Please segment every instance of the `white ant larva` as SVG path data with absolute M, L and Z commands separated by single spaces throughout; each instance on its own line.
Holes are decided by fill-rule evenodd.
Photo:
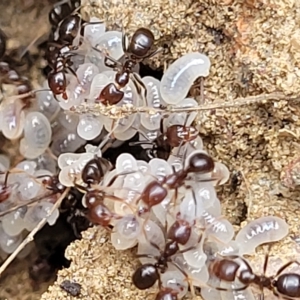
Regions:
M 193 83 L 197 78 L 201 77 L 205 77 L 209 75 L 209 70 L 211 64 L 209 58 L 205 55 L 198 52 L 192 52 L 183 56 L 178 59 L 168 67 L 161 80 L 160 91 L 162 97 L 166 103 L 173 105 L 183 100 L 187 95 Z

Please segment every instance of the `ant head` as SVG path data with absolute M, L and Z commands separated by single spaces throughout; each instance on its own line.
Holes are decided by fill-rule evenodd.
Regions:
M 176 290 L 170 289 L 172 288 L 163 287 L 156 296 L 155 299 L 156 300 L 178 300 L 178 296 L 177 296 L 179 292 Z
M 132 278 L 133 283 L 138 289 L 143 290 L 147 289 L 153 286 L 159 278 L 159 274 L 156 267 L 152 264 L 145 264 L 136 269 L 136 270 L 133 275 Z
M 186 169 L 188 173 L 192 173 L 203 174 L 208 173 L 213 171 L 215 166 L 213 159 L 207 154 L 202 151 L 194 151 L 187 159 L 188 164 L 187 165 Z
M 82 178 L 83 182 L 89 185 L 94 184 L 99 184 L 103 177 L 106 171 L 108 171 L 109 166 L 106 160 L 102 158 L 98 157 L 94 157 L 96 158 L 91 159 L 85 166 L 82 171 Z
M 142 58 L 146 56 L 153 45 L 154 41 L 154 36 L 152 32 L 149 29 L 145 28 L 140 28 L 135 31 L 135 32 L 132 37 L 129 46 L 129 52 L 138 58 Z

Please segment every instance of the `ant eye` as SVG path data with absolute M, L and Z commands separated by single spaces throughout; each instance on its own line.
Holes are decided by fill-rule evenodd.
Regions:
M 196 151 L 191 154 L 189 158 L 187 158 L 188 163 L 187 170 L 190 173 L 196 173 L 200 174 L 212 172 L 214 169 L 214 165 L 215 165 L 213 160 L 210 156 L 203 152 L 200 152 Z
M 145 264 L 138 268 L 133 275 L 132 278 L 134 284 L 138 289 L 143 290 L 147 289 L 153 286 L 159 278 L 159 275 L 154 265 L 150 264 Z

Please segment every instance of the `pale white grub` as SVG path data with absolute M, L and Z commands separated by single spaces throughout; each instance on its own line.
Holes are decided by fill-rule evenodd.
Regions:
M 49 120 L 41 113 L 39 112 L 32 112 L 28 114 L 27 115 L 25 120 L 24 133 L 24 137 L 29 147 L 34 149 L 39 150 L 43 153 L 47 148 L 51 142 L 51 138 L 52 132 Z
M 260 245 L 265 243 L 269 243 L 278 241 L 282 239 L 288 235 L 289 229 L 288 224 L 282 219 L 278 217 L 274 216 L 265 216 L 252 221 L 240 230 L 236 236 L 235 240 L 239 244 L 240 250 L 240 255 L 249 254 L 254 254 L 256 248 Z
M 198 52 L 191 52 L 181 57 L 171 64 L 164 74 L 161 81 L 160 91 L 163 98 L 166 103 L 171 104 L 176 104 L 183 100 L 187 95 L 194 81 L 199 77 L 204 77 L 208 76 L 210 67 L 210 62 L 209 58 L 205 55 Z
M 166 104 L 163 100 L 160 94 L 160 82 L 159 80 L 155 78 L 150 76 L 147 76 L 142 78 L 142 82 L 143 82 L 145 86 L 147 91 L 146 100 L 146 105 L 149 107 L 160 108 L 160 107 L 165 105 Z M 141 119 L 141 123 L 146 129 L 151 130 L 155 130 L 159 129 L 161 120 L 161 114 L 157 113 L 152 115 L 150 114 L 143 114 Z

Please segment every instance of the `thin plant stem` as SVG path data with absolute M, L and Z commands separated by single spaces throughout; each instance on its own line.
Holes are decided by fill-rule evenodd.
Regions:
M 37 225 L 28 235 L 23 241 L 17 248 L 5 261 L 1 266 L 0 269 L 0 276 L 13 261 L 19 253 L 23 250 L 26 245 L 33 241 L 35 234 L 46 224 L 47 220 L 47 219 L 55 210 L 55 209 L 59 208 L 63 200 L 69 192 L 70 191 L 70 187 L 68 187 L 61 195 L 53 206 L 50 211 L 45 218 L 42 219 Z

